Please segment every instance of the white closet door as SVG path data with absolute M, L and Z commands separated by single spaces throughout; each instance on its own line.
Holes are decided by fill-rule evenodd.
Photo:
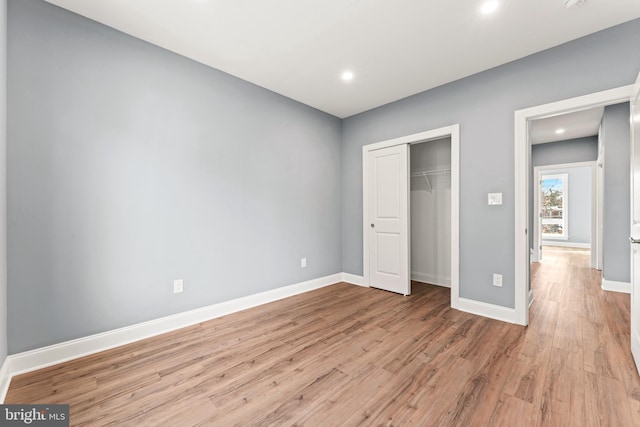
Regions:
M 369 247 L 370 251 L 369 278 L 370 286 L 406 295 L 410 295 L 409 262 L 409 176 L 408 172 L 409 156 L 408 144 L 371 151 L 368 156 L 368 178 L 369 204 L 368 208 L 369 216 Z

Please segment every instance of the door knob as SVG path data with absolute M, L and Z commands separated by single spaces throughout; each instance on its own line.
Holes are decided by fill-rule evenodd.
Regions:
M 629 241 L 634 244 L 640 244 L 640 239 L 634 239 L 633 237 L 629 237 Z
M 372 222 L 370 226 L 372 227 L 370 228 L 375 228 L 375 226 Z

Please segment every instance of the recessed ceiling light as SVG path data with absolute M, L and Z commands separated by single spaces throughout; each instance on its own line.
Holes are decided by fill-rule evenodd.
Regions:
M 577 7 L 582 6 L 585 2 L 585 0 L 566 0 L 565 3 L 565 7 L 568 8 Z
M 565 129 L 563 128 L 559 128 L 555 130 L 555 134 L 561 134 L 565 133 Z
M 352 71 L 346 70 L 341 75 L 341 79 L 346 82 L 353 80 L 354 76 L 354 74 Z
M 491 0 L 484 3 L 483 4 L 480 9 L 481 13 L 485 14 L 486 15 L 490 14 L 496 11 L 498 7 L 499 3 L 499 2 L 495 0 Z

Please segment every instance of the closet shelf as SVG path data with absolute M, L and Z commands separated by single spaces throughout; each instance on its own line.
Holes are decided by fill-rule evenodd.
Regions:
M 430 182 L 428 176 L 439 175 L 450 174 L 452 169 L 438 169 L 434 170 L 414 171 L 409 175 L 413 178 L 416 177 L 424 177 L 427 187 L 427 191 L 432 192 L 432 187 Z

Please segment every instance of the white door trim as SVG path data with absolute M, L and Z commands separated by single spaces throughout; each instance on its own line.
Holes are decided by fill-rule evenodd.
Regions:
M 596 244 L 597 252 L 595 260 L 594 268 L 602 271 L 604 262 L 604 252 L 603 248 L 604 234 L 604 229 L 603 225 L 604 219 L 604 183 L 605 161 L 606 151 L 602 139 L 602 123 L 598 129 L 598 152 L 596 173 L 597 205 L 597 223 L 596 236 L 597 242 Z
M 451 136 L 451 306 L 456 309 L 459 305 L 459 188 L 460 128 L 459 123 L 449 126 L 405 136 L 363 146 L 363 271 L 365 287 L 370 285 L 369 273 L 370 261 L 369 257 L 368 216 L 369 197 L 367 161 L 368 153 L 374 150 L 404 144 L 414 144 Z
M 637 372 L 640 372 L 640 258 L 638 246 L 634 241 L 640 237 L 640 215 L 638 211 L 640 192 L 638 180 L 638 173 L 640 173 L 639 157 L 640 145 L 640 72 L 630 93 L 630 170 L 631 174 L 630 197 L 630 249 L 629 253 L 631 266 L 630 271 L 630 284 L 629 288 L 630 294 L 630 345 Z
M 530 120 L 554 116 L 556 115 L 629 101 L 633 85 L 621 87 L 515 111 L 514 115 L 515 123 L 514 158 L 515 174 L 514 178 L 515 194 L 515 310 L 516 324 L 528 325 L 529 321 L 528 300 L 529 274 L 529 260 L 530 256 L 528 230 L 530 208 L 529 203 L 529 173 L 531 165 L 530 159 L 529 124 Z
M 591 167 L 591 222 L 590 226 L 591 232 L 591 241 L 589 245 L 591 252 L 591 268 L 596 268 L 596 261 L 598 252 L 597 237 L 597 205 L 598 201 L 597 196 L 597 161 L 587 161 L 585 162 L 580 162 L 538 166 L 534 167 L 534 202 L 533 231 L 534 235 L 533 242 L 533 262 L 540 261 L 540 236 L 539 229 L 540 193 L 540 187 L 539 185 L 541 172 L 546 170 L 567 169 L 581 167 Z M 573 245 L 573 247 L 585 247 L 581 246 Z

